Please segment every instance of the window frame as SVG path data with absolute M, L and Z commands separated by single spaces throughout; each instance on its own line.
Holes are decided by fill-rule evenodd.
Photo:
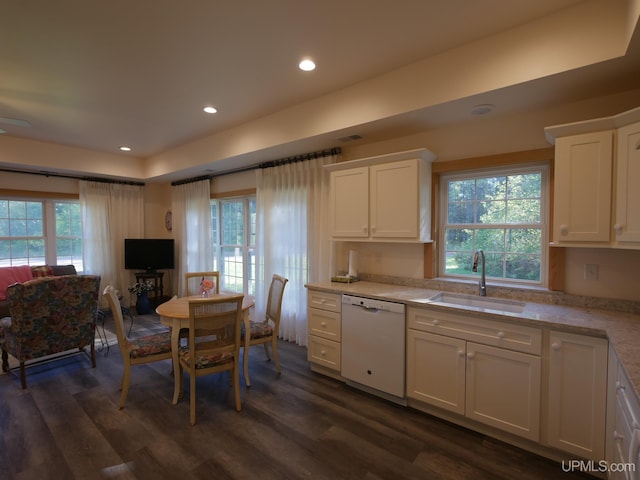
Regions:
M 62 194 L 58 195 L 54 194 L 48 194 L 43 192 L 43 196 L 14 194 L 9 196 L 5 194 L 0 196 L 0 200 L 11 202 L 27 202 L 40 203 L 42 206 L 42 237 L 21 237 L 17 236 L 1 237 L 2 240 L 14 238 L 35 239 L 41 239 L 44 243 L 44 260 L 31 261 L 32 258 L 36 258 L 40 259 L 41 257 L 9 257 L 8 264 L 13 266 L 20 265 L 58 265 L 57 248 L 57 242 L 59 238 L 72 238 L 67 236 L 58 236 L 56 230 L 56 211 L 55 207 L 57 203 L 67 203 L 80 204 L 78 197 Z M 73 263 L 80 274 L 82 270 L 81 264 Z M 14 258 L 26 259 L 26 263 L 22 261 L 13 262 Z M 80 237 L 81 244 L 83 239 Z M 80 229 L 82 232 L 82 225 Z
M 446 273 L 446 229 L 457 225 L 466 226 L 475 224 L 448 224 L 448 182 L 452 180 L 460 180 L 533 173 L 541 173 L 540 212 L 540 219 L 539 226 L 541 230 L 540 249 L 540 281 L 488 276 L 494 284 L 502 284 L 512 286 L 521 286 L 548 287 L 549 251 L 548 247 L 550 235 L 549 219 L 550 203 L 550 167 L 548 162 L 527 163 L 502 164 L 489 167 L 484 167 L 454 170 L 440 172 L 437 184 L 438 191 L 437 199 L 439 204 L 438 213 L 437 254 L 439 259 L 437 273 L 440 278 L 464 280 L 477 280 L 477 275 L 456 274 Z M 527 223 L 502 223 L 494 224 L 496 229 L 501 229 L 517 227 L 521 225 L 525 228 L 535 224 Z M 482 229 L 492 229 L 484 225 Z
M 243 268 L 242 281 L 242 292 L 246 295 L 255 295 L 256 289 L 256 251 L 255 210 L 253 216 L 253 223 L 250 206 L 251 201 L 256 202 L 256 193 L 251 194 L 218 196 L 209 200 L 212 211 L 212 228 L 214 264 L 212 268 L 220 272 L 221 289 L 231 290 L 226 282 L 228 276 L 225 272 L 225 265 L 222 253 L 224 248 L 240 248 L 242 252 L 242 264 Z M 242 200 L 243 208 L 243 244 L 226 244 L 222 242 L 224 236 L 222 231 L 223 217 L 223 204 L 237 202 Z M 213 214 L 214 203 L 216 210 L 215 218 Z

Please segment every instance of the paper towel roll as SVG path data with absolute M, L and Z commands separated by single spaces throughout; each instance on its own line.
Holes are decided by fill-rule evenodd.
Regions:
M 358 268 L 358 255 L 356 251 L 355 250 L 351 250 L 350 249 L 349 254 L 348 275 L 352 277 L 356 277 L 358 276 L 357 272 Z

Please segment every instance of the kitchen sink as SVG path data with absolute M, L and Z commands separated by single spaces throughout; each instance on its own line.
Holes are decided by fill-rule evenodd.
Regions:
M 427 299 L 427 303 L 430 303 L 481 310 L 490 310 L 499 312 L 520 313 L 524 310 L 525 303 L 517 301 L 504 299 L 491 298 L 443 292 Z

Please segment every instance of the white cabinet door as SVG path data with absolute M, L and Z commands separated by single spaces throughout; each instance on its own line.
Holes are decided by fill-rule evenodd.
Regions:
M 332 172 L 330 190 L 331 194 L 330 205 L 332 226 L 331 224 L 332 237 L 368 238 L 369 234 L 369 167 L 364 167 Z
M 613 131 L 598 132 L 559 138 L 556 141 L 554 184 L 554 220 L 553 241 L 559 244 L 574 242 L 610 242 L 613 150 Z
M 640 242 L 640 189 L 638 185 L 640 181 L 640 122 L 619 129 L 618 133 L 617 152 L 616 199 L 616 215 L 614 225 L 615 242 Z
M 585 458 L 597 461 L 605 459 L 605 434 L 608 340 L 563 332 L 552 331 L 549 338 L 549 380 L 547 396 L 548 406 L 547 428 L 549 445 Z
M 466 417 L 533 441 L 539 441 L 541 370 L 541 362 L 540 357 L 479 344 L 467 342 L 467 353 Z
M 372 238 L 400 238 L 417 239 L 419 234 L 419 209 L 418 186 L 419 175 L 417 158 L 388 164 L 375 165 L 370 167 L 370 233 Z
M 436 335 L 409 329 L 407 339 L 407 396 L 444 409 L 463 415 L 464 411 L 465 391 L 465 365 L 466 341 L 440 335 Z

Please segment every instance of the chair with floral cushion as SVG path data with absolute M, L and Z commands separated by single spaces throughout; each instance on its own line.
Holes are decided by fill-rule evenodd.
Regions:
M 212 271 L 210 272 L 189 272 L 185 273 L 185 282 L 186 296 L 202 294 L 205 290 L 211 293 L 220 293 L 220 275 L 218 271 Z
M 19 361 L 22 388 L 26 388 L 26 362 L 41 359 L 50 355 L 59 354 L 74 350 L 86 353 L 85 347 L 89 346 L 92 368 L 96 367 L 95 344 L 95 331 L 98 312 L 98 304 L 100 277 L 95 275 L 62 275 L 64 276 L 38 278 L 9 286 L 6 291 L 7 300 L 9 305 L 10 317 L 3 318 L 0 324 L 0 342 L 2 349 L 2 371 L 8 371 L 8 353 Z
M 245 383 L 247 387 L 251 387 L 248 368 L 249 354 L 249 346 L 263 344 L 268 361 L 271 359 L 269 352 L 269 343 L 271 346 L 278 376 L 281 372 L 277 349 L 277 343 L 284 290 L 288 279 L 274 273 L 269 289 L 264 321 L 248 321 L 243 325 L 242 337 L 244 373 Z M 245 333 L 247 322 L 250 326 L 249 337 Z
M 183 370 L 188 371 L 190 379 L 190 425 L 196 425 L 196 379 L 205 375 L 229 371 L 234 392 L 235 407 L 237 411 L 241 410 L 239 383 L 239 359 L 241 331 L 241 326 L 243 319 L 242 305 L 244 294 L 235 294 L 218 297 L 191 299 L 189 303 L 189 318 L 188 341 L 187 345 L 180 348 L 179 359 L 179 379 L 180 390 L 179 399 L 183 392 Z
M 120 409 L 124 408 L 129 389 L 131 376 L 131 366 L 149 363 L 173 358 L 172 357 L 171 348 L 171 338 L 170 331 L 139 337 L 131 339 L 127 336 L 122 312 L 116 290 L 109 284 L 104 290 L 103 294 L 106 296 L 110 309 L 114 319 L 116 334 L 123 361 L 123 374 L 121 382 L 121 395 L 119 405 Z

